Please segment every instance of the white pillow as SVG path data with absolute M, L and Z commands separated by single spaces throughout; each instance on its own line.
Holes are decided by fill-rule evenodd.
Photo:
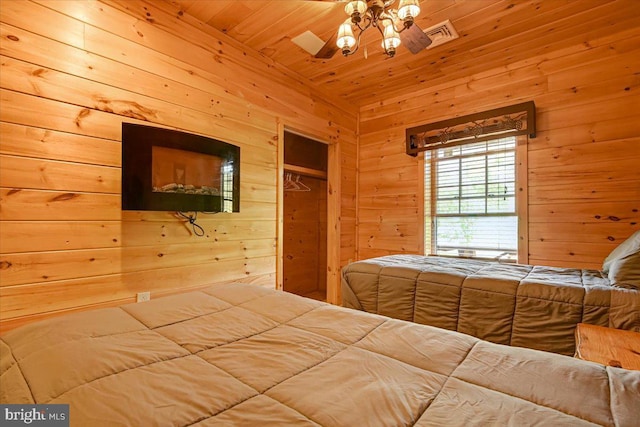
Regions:
M 616 259 L 620 259 L 630 255 L 639 250 L 640 250 L 640 229 L 632 235 L 619 245 L 608 255 L 604 261 L 602 269 L 603 272 L 608 273 L 611 267 L 611 265 Z
M 611 263 L 608 275 L 611 286 L 628 288 L 640 290 L 640 248 L 638 250 L 623 257 L 615 260 Z

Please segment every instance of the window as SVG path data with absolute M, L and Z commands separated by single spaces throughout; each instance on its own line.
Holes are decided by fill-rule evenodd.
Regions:
M 497 259 L 514 262 L 518 260 L 518 218 L 516 198 L 516 157 L 517 141 L 515 136 L 425 151 L 425 249 L 428 254 Z

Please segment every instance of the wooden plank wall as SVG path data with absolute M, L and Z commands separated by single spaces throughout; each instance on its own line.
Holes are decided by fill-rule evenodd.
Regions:
M 576 44 L 563 50 L 549 51 L 542 45 L 536 47 L 536 55 L 510 63 L 506 51 L 504 58 L 492 57 L 493 65 L 462 78 L 442 78 L 432 86 L 397 98 L 363 106 L 360 110 L 358 244 L 358 259 L 395 253 L 421 253 L 419 208 L 423 198 L 419 182 L 421 161 L 404 154 L 404 128 L 530 100 L 537 104 L 538 137 L 528 142 L 528 165 L 529 263 L 555 266 L 599 268 L 607 254 L 618 244 L 640 227 L 640 33 L 637 19 L 630 30 L 628 22 L 612 22 L 605 28 L 591 28 L 583 34 L 574 34 Z M 474 66 L 483 65 L 483 57 L 477 57 Z
M 356 111 L 306 85 L 257 53 L 240 49 L 233 41 L 183 14 L 168 3 L 133 0 L 78 1 L 25 1 L 1 0 L 0 5 L 1 56 L 0 97 L 0 329 L 5 330 L 34 319 L 68 311 L 135 301 L 136 292 L 151 291 L 152 297 L 214 283 L 237 280 L 275 287 L 276 261 L 279 126 L 283 123 L 331 144 L 340 144 L 336 155 L 341 162 L 343 181 L 340 185 L 346 208 L 331 229 L 345 230 L 346 239 L 342 240 L 340 259 L 354 257 L 355 191 Z M 199 215 L 198 222 L 205 229 L 206 237 L 195 237 L 187 224 L 169 212 L 123 212 L 120 208 L 120 142 L 122 121 L 170 127 L 227 141 L 241 146 L 241 213 L 233 214 Z

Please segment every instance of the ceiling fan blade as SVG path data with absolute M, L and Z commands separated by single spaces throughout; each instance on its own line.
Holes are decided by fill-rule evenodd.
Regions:
M 336 36 L 335 31 L 332 35 L 318 52 L 314 56 L 314 58 L 321 59 L 328 59 L 332 58 L 339 49 L 335 42 Z
M 417 24 L 414 23 L 411 27 L 401 32 L 400 33 L 401 42 L 412 54 L 416 54 L 420 52 L 430 45 L 432 41 Z

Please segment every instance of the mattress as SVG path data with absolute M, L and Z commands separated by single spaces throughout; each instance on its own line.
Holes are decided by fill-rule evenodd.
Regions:
M 606 276 L 601 271 L 499 263 L 467 259 L 412 255 L 392 255 L 355 262 L 344 267 L 342 271 L 342 306 L 461 332 L 496 343 L 542 350 L 573 356 L 575 350 L 574 329 L 579 322 L 640 332 L 640 291 L 610 285 Z
M 640 417 L 640 371 L 629 371 L 544 352 L 494 344 L 460 333 L 339 307 L 256 286 L 235 284 L 215 287 L 136 304 L 73 314 L 24 326 L 3 335 L 0 340 L 0 402 L 7 403 L 69 404 L 71 426 L 217 426 L 221 425 L 330 426 L 462 426 L 475 425 L 632 426 Z

